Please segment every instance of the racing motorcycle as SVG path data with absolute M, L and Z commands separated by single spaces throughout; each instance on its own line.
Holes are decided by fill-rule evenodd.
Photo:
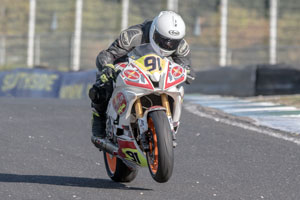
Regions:
M 183 87 L 178 85 L 186 81 L 187 75 L 186 69 L 167 58 L 157 55 L 149 43 L 134 48 L 128 55 L 128 63 L 120 63 L 115 66 L 121 70 L 116 80 L 114 91 L 108 105 L 107 112 L 107 124 L 106 129 L 107 137 L 103 139 L 92 137 L 93 142 L 98 144 L 103 151 L 106 170 L 109 177 L 116 182 L 131 182 L 136 176 L 140 167 L 148 167 L 153 179 L 158 182 L 167 182 L 172 174 L 174 162 L 174 152 L 173 150 L 176 145 L 176 134 L 178 130 L 184 93 Z

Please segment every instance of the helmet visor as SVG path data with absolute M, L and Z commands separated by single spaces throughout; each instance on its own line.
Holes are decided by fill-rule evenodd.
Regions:
M 171 39 L 166 37 L 162 35 L 156 30 L 155 31 L 153 37 L 153 39 L 157 45 L 161 48 L 165 50 L 170 51 L 176 50 L 182 40 L 183 39 Z

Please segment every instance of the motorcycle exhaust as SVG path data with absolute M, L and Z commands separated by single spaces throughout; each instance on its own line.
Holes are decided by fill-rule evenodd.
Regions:
M 113 155 L 117 155 L 118 151 L 118 147 L 115 145 L 110 141 L 104 138 L 105 139 L 101 139 L 97 137 L 93 136 L 92 136 L 91 140 L 94 145 L 101 150 L 102 150 L 108 153 Z

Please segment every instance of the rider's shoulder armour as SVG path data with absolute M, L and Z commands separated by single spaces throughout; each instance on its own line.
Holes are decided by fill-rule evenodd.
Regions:
M 130 28 L 130 29 L 125 30 L 121 32 L 119 40 L 119 45 L 125 49 L 129 49 L 133 46 L 136 46 L 141 43 L 140 40 L 141 42 L 142 31 L 139 29 Z
M 174 54 L 176 55 L 185 57 L 186 56 L 189 54 L 190 50 L 189 44 L 183 39 L 180 43 L 175 53 Z
M 119 46 L 124 49 L 126 50 L 130 50 L 135 47 L 141 44 L 145 43 L 149 40 L 148 37 L 149 28 L 152 22 L 153 21 L 146 20 L 144 23 L 135 25 L 130 27 L 127 29 L 122 31 L 119 37 L 118 42 Z

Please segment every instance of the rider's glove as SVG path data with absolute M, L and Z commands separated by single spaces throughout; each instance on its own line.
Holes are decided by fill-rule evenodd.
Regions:
M 99 80 L 104 84 L 112 80 L 116 81 L 114 80 L 116 79 L 118 74 L 118 70 L 115 68 L 113 64 L 106 64 L 103 68 L 101 72 L 99 74 Z
M 120 71 L 116 70 L 113 64 L 108 64 L 104 66 L 103 66 L 102 70 L 96 73 L 96 81 L 95 83 L 89 91 L 89 96 L 93 103 L 98 104 L 108 101 L 112 93 L 113 88 L 112 81 L 116 81 L 115 80 L 119 72 Z
M 194 81 L 196 77 L 196 75 L 193 69 L 189 66 L 185 66 L 185 68 L 187 72 L 187 77 L 186 82 L 187 84 L 191 84 L 193 80 Z

